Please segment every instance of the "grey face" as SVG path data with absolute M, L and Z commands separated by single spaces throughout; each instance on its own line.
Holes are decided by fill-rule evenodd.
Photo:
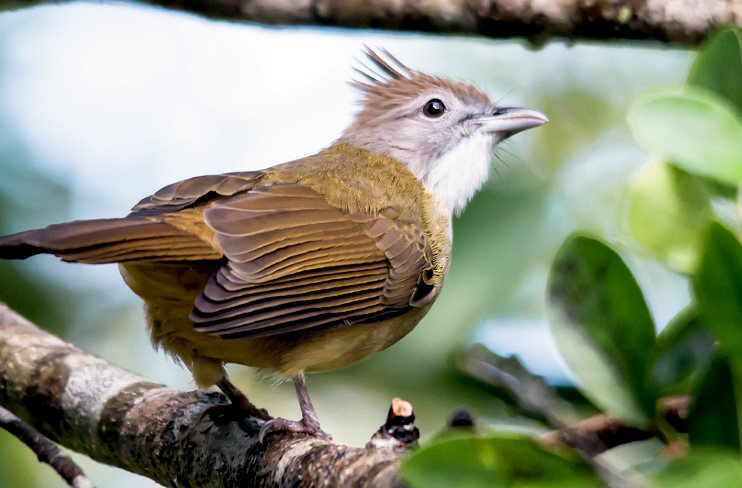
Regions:
M 363 113 L 358 116 L 357 122 L 344 133 L 343 140 L 386 154 L 403 162 L 418 176 L 422 176 L 432 167 L 434 162 L 452 149 L 464 139 L 473 135 L 481 129 L 480 116 L 494 110 L 494 105 L 487 100 L 463 100 L 456 96 L 451 90 L 436 86 L 431 86 L 426 89 L 408 93 L 393 93 L 393 99 L 373 106 L 373 99 L 364 108 Z
M 402 162 L 438 196 L 447 201 L 452 210 L 460 210 L 486 179 L 494 145 L 517 132 L 546 123 L 548 119 L 541 113 L 526 109 L 497 107 L 483 92 L 468 84 L 454 82 L 410 70 L 386 53 L 399 68 L 394 67 L 372 52 L 368 52 L 369 59 L 389 78 L 366 76 L 371 83 L 355 83 L 364 92 L 363 109 L 358 113 L 354 122 L 343 134 L 340 141 L 385 154 Z

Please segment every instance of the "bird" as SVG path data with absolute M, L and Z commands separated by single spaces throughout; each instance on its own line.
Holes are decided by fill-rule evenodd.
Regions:
M 163 349 L 189 369 L 199 389 L 219 387 L 231 402 L 225 406 L 242 415 L 252 415 L 261 420 L 260 441 L 270 432 L 300 432 L 330 439 L 321 427 L 306 386 L 305 374 L 346 367 L 390 346 L 408 334 L 426 314 L 439 295 L 449 266 L 452 242 L 452 221 L 488 179 L 495 146 L 518 132 L 548 123 L 546 115 L 531 109 L 499 106 L 475 86 L 412 70 L 386 50 L 366 49 L 354 85 L 361 93 L 360 110 L 338 139 L 315 155 L 260 170 L 198 176 L 166 186 L 135 205 L 126 217 L 63 222 L 0 238 L 0 259 L 24 259 L 37 254 L 52 254 L 67 262 L 95 264 L 117 263 L 126 285 L 144 301 L 148 332 L 155 347 Z M 301 410 L 302 420 L 274 418 L 255 406 L 226 376 L 225 363 L 240 364 L 293 381 Z

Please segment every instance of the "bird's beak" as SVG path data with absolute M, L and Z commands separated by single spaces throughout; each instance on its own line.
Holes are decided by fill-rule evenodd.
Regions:
M 481 127 L 482 130 L 488 133 L 505 133 L 507 137 L 521 131 L 540 126 L 550 121 L 544 114 L 537 111 L 529 109 L 514 107 L 500 107 L 493 114 L 480 117 Z

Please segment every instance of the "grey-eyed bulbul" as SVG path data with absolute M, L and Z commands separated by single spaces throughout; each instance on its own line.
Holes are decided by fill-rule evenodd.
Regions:
M 169 185 L 139 202 L 127 217 L 63 223 L 0 238 L 0 258 L 19 259 L 46 252 L 73 263 L 118 263 L 126 284 L 145 301 L 151 341 L 187 365 L 200 389 L 218 385 L 236 408 L 266 418 L 260 437 L 272 430 L 302 431 L 324 436 L 307 393 L 304 374 L 348 366 L 392 345 L 413 329 L 438 297 L 448 268 L 452 241 L 452 220 L 488 178 L 494 146 L 515 133 L 544 124 L 549 119 L 534 110 L 498 106 L 474 86 L 431 76 L 408 68 L 387 52 L 366 51 L 374 70 L 361 71 L 365 80 L 353 83 L 363 94 L 362 109 L 337 141 L 315 155 L 258 171 L 201 176 Z M 243 364 L 293 379 L 301 407 L 302 420 L 271 419 L 252 406 L 227 378 L 223 363 Z

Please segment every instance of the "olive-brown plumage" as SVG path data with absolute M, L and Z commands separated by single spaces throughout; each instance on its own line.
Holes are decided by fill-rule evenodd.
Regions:
M 247 408 L 247 401 L 228 381 L 222 365 L 229 362 L 260 368 L 295 380 L 303 417 L 301 423 L 277 419 L 267 422 L 263 431 L 284 429 L 322 434 L 304 385 L 304 373 L 344 367 L 390 346 L 413 329 L 438 296 L 448 267 L 451 245 L 451 220 L 486 179 L 493 146 L 508 135 L 547 122 L 544 116 L 531 110 L 499 108 L 476 88 L 411 71 L 385 52 L 388 61 L 368 50 L 369 59 L 384 76 L 365 74 L 369 82 L 355 84 L 364 91 L 363 109 L 338 141 L 316 155 L 263 170 L 197 177 L 170 185 L 139 202 L 125 218 L 70 222 L 0 238 L 0 258 L 21 259 L 40 253 L 52 253 L 66 261 L 85 263 L 118 263 L 126 284 L 145 301 L 151 340 L 184 363 L 192 372 L 199 388 L 219 385 L 236 405 Z

